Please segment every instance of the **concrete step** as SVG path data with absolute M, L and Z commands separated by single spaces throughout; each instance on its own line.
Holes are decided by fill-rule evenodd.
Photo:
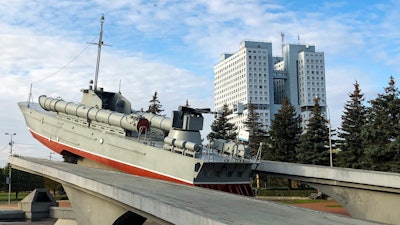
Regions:
M 5 221 L 14 220 L 12 221 L 21 220 L 19 221 L 25 220 L 25 212 L 21 210 L 15 210 L 9 209 L 11 210 L 0 210 L 0 221 Z

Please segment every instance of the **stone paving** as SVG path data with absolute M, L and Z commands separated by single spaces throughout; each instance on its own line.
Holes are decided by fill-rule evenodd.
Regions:
M 20 221 L 21 222 L 4 222 L 0 221 L 0 225 L 54 225 L 56 223 L 57 219 L 44 219 L 42 220 L 28 221 L 24 222 Z
M 9 221 L 3 220 L 2 222 L 0 219 L 0 225 L 53 225 L 56 223 L 57 219 L 47 218 L 49 219 L 43 219 L 32 221 Z M 18 204 L 17 203 L 13 203 L 11 204 L 0 204 L 0 211 L 17 210 L 19 210 Z

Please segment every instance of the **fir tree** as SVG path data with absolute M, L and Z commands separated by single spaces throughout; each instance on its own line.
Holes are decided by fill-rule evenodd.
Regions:
M 248 106 L 248 114 L 247 119 L 244 123 L 246 126 L 248 130 L 249 134 L 249 145 L 251 149 L 252 153 L 252 155 L 256 155 L 257 152 L 260 144 L 265 138 L 266 133 L 264 129 L 263 128 L 263 124 L 259 122 L 259 114 L 257 113 L 255 105 L 250 102 Z
M 363 139 L 361 135 L 364 126 L 366 121 L 366 109 L 363 103 L 364 99 L 364 95 L 362 94 L 357 81 L 354 85 L 354 91 L 348 96 L 351 98 L 347 102 L 344 107 L 344 113 L 341 118 L 342 118 L 342 125 L 339 132 L 338 136 L 339 138 L 337 146 L 341 151 L 338 155 L 338 166 L 361 169 L 364 158 L 364 150 Z
M 208 135 L 207 137 L 211 139 L 216 139 L 235 140 L 237 135 L 236 129 L 237 130 L 236 126 L 233 124 L 228 122 L 228 120 L 227 116 L 230 114 L 229 109 L 227 104 L 224 104 L 220 115 L 217 115 L 211 126 L 211 131 Z
M 153 96 L 151 100 L 150 101 L 149 100 L 150 104 L 147 111 L 145 112 L 152 113 L 158 115 L 160 115 L 161 112 L 165 110 L 161 109 L 162 108 L 162 104 L 161 106 L 159 99 L 158 101 L 157 91 L 156 91 Z
M 312 110 L 311 117 L 308 122 L 306 130 L 300 137 L 300 142 L 296 150 L 297 154 L 297 158 L 299 163 L 320 165 L 325 165 L 329 166 L 330 162 L 329 147 L 329 131 L 327 125 L 327 121 L 323 118 L 320 105 L 317 97 L 314 101 L 314 106 Z
M 400 172 L 400 127 L 400 105 L 399 92 L 395 85 L 394 77 L 390 77 L 389 86 L 385 88 L 385 94 L 378 94 L 377 98 L 370 101 L 371 106 L 368 110 L 367 122 L 366 127 L 363 132 L 363 137 L 366 145 L 365 152 L 366 157 L 364 169 L 368 169 L 392 172 Z
M 285 96 L 282 103 L 281 109 L 275 115 L 271 125 L 271 129 L 269 131 L 268 146 L 263 154 L 263 159 L 286 162 L 296 162 L 296 152 L 295 150 L 299 142 L 299 138 L 301 134 L 302 130 L 300 126 L 301 121 L 301 117 L 295 113 L 297 112 L 292 104 L 291 106 L 289 99 Z

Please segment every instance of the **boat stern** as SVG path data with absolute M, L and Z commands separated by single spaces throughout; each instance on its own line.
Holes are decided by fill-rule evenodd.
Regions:
M 200 168 L 196 178 L 194 180 L 194 185 L 196 186 L 213 189 L 226 192 L 247 196 L 255 196 L 250 184 L 252 176 L 252 167 L 254 163 L 248 162 L 205 162 Z

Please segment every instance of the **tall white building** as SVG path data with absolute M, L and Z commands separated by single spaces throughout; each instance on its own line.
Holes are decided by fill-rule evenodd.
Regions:
M 214 86 L 215 108 L 217 111 L 222 109 L 223 105 L 227 104 L 232 113 L 229 116 L 230 122 L 234 123 L 240 130 L 245 130 L 247 126 L 243 125 L 247 118 L 248 112 L 247 108 L 250 102 L 255 105 L 260 116 L 260 121 L 264 126 L 264 128 L 267 132 L 275 115 L 280 108 L 284 96 L 288 96 L 291 102 L 291 104 L 295 106 L 297 113 L 301 115 L 304 124 L 309 120 L 311 110 L 314 104 L 314 98 L 318 97 L 323 111 L 325 111 L 326 103 L 325 75 L 324 56 L 324 52 L 315 52 L 315 46 L 287 44 L 283 48 L 283 57 L 272 57 L 272 44 L 267 42 L 244 41 L 240 43 L 240 48 L 236 53 L 230 54 L 223 54 L 219 63 L 214 66 Z

